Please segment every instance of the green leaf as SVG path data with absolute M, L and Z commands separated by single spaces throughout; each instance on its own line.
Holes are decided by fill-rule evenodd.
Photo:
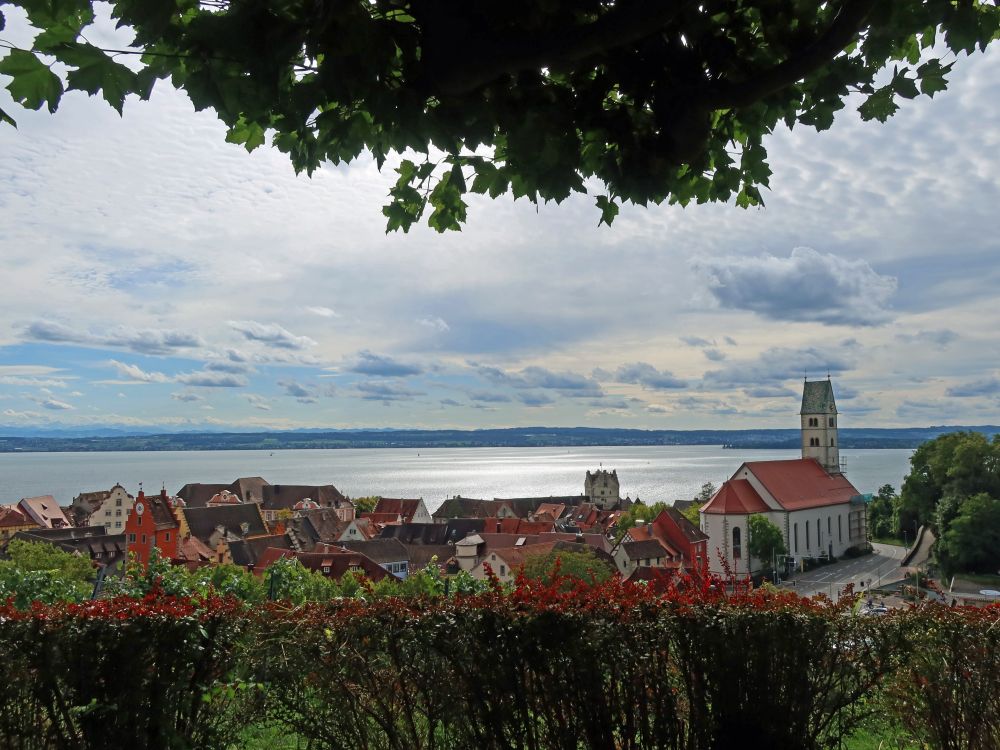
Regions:
M 6 87 L 15 101 L 32 110 L 38 110 L 45 104 L 52 114 L 56 111 L 63 92 L 62 83 L 52 71 L 31 52 L 15 49 L 7 57 L 0 61 L 0 74 L 10 76 L 12 80 Z
M 226 141 L 230 143 L 239 144 L 243 144 L 247 151 L 251 152 L 266 142 L 266 133 L 264 128 L 258 122 L 248 122 L 241 117 L 237 124 L 230 128 L 226 136 Z
M 95 96 L 100 90 L 104 99 L 121 114 L 126 95 L 135 92 L 139 87 L 139 80 L 135 73 L 125 66 L 115 61 L 100 49 L 89 44 L 81 43 L 64 47 L 55 53 L 57 59 L 76 68 L 67 74 L 68 88 L 83 91 Z
M 16 121 L 9 115 L 0 108 L 0 122 L 4 122 L 9 124 L 16 128 L 17 128 Z
M 874 119 L 884 123 L 888 118 L 897 111 L 899 107 L 895 104 L 893 94 L 893 88 L 891 84 L 879 89 L 866 100 L 858 109 L 863 120 L 867 121 Z
M 619 212 L 619 205 L 606 195 L 599 195 L 596 199 L 596 204 L 601 213 L 601 217 L 597 226 L 604 224 L 610 227 Z
M 920 81 L 920 86 L 921 92 L 931 97 L 937 92 L 945 90 L 947 86 L 946 74 L 952 69 L 954 63 L 942 66 L 939 59 L 932 59 L 920 66 L 917 70 L 917 75 Z
M 53 53 L 64 45 L 71 44 L 76 42 L 82 29 L 92 23 L 94 19 L 94 13 L 92 7 L 88 5 L 62 17 L 58 21 L 45 25 L 40 33 L 36 37 L 33 43 L 34 50 L 49 53 Z

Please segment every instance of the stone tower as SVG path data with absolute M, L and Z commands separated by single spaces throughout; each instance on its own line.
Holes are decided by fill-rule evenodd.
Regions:
M 585 494 L 590 502 L 606 510 L 615 508 L 620 501 L 620 487 L 616 470 L 610 471 L 600 469 L 594 472 L 587 472 L 585 480 Z
M 802 452 L 803 458 L 815 458 L 831 474 L 841 474 L 837 413 L 831 381 L 828 376 L 828 380 L 804 381 L 803 397 L 800 413 L 801 418 Z

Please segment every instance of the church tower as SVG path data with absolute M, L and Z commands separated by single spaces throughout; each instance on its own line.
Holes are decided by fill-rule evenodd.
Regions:
M 829 474 L 838 474 L 842 472 L 840 464 L 837 413 L 831 381 L 829 377 L 824 381 L 804 381 L 803 397 L 800 413 L 801 418 L 802 452 L 803 458 L 815 458 Z

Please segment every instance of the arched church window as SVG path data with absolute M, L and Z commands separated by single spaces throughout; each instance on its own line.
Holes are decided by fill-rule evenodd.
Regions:
M 834 447 L 834 440 L 832 437 L 830 440 L 830 446 L 833 447 Z
M 830 427 L 834 427 L 835 425 L 835 421 L 833 417 L 829 417 L 829 425 Z
M 741 543 L 741 531 L 739 527 L 733 527 L 733 559 L 741 559 L 742 554 Z

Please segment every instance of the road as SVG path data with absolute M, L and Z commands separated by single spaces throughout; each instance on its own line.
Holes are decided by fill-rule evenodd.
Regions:
M 844 587 L 852 583 L 856 592 L 867 591 L 869 587 L 877 587 L 891 581 L 896 581 L 904 577 L 899 565 L 906 551 L 903 547 L 873 543 L 874 553 L 860 558 L 846 559 L 802 573 L 796 573 L 781 586 L 792 589 L 803 596 L 812 596 L 823 592 L 832 598 L 837 598 Z

